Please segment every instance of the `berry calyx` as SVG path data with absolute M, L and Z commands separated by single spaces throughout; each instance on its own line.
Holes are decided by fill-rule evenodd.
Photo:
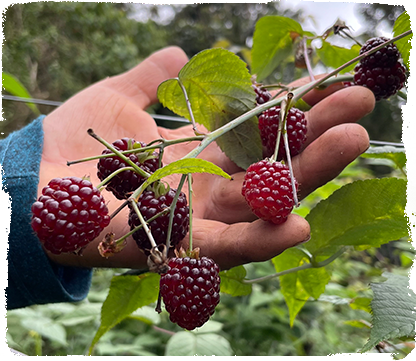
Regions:
M 141 175 L 131 170 L 126 170 L 114 176 L 106 185 L 106 189 L 114 194 L 115 197 L 121 200 L 128 198 L 145 180 Z M 125 154 L 130 160 L 147 173 L 152 173 L 159 168 L 159 156 L 157 152 L 153 151 L 144 151 L 146 152 L 132 153 Z M 98 178 L 102 181 L 109 176 L 115 171 L 121 168 L 128 167 L 130 166 L 118 156 L 110 156 L 112 157 L 101 158 L 97 165 L 98 172 L 97 173 Z M 116 150 L 123 151 L 131 150 L 140 147 L 144 147 L 147 145 L 142 142 L 137 142 L 133 139 L 127 138 L 122 138 L 112 143 L 112 144 Z M 106 149 L 101 154 L 111 154 L 112 150 Z
M 261 219 L 277 224 L 281 224 L 285 222 L 295 205 L 292 187 L 292 178 L 288 166 L 280 162 L 272 162 L 267 159 L 265 159 L 253 164 L 247 169 L 242 188 L 242 193 L 251 209 L 254 214 Z M 296 180 L 294 180 L 296 191 L 298 187 Z
M 394 65 L 398 61 L 400 54 L 395 44 L 391 43 L 371 54 L 365 57 L 360 61 L 364 66 L 373 68 L 378 67 L 390 67 Z M 382 37 L 375 37 L 366 41 L 360 50 L 360 55 L 388 41 L 389 39 Z
M 211 259 L 206 257 L 202 257 L 198 259 L 187 257 L 176 257 L 170 259 L 168 263 L 169 269 L 166 273 L 161 275 L 160 282 L 160 294 L 163 300 L 171 321 L 188 330 L 192 330 L 203 325 L 215 311 L 220 299 L 220 287 L 219 266 Z
M 252 84 L 252 86 L 256 94 L 256 103 L 259 105 L 263 104 L 270 100 L 272 97 L 271 93 L 267 90 L 264 88 L 263 88 L 258 84 Z
M 359 62 L 355 68 L 354 83 L 366 87 L 374 93 L 376 100 L 386 99 L 395 94 L 403 87 L 406 80 L 406 69 L 399 61 L 391 67 L 379 67 L 371 68 L 360 63 Z
M 141 194 L 137 203 L 138 208 L 145 221 L 150 219 L 167 208 L 170 207 L 178 190 L 169 188 L 164 192 L 160 193 L 155 190 L 146 190 Z M 170 244 L 173 248 L 187 235 L 189 228 L 189 208 L 186 196 L 183 192 L 180 192 L 174 211 L 174 214 Z M 166 243 L 167 234 L 169 222 L 169 211 L 153 220 L 147 224 L 157 245 Z M 148 255 L 152 247 L 146 233 L 142 227 L 132 235 L 138 247 Z M 130 208 L 128 223 L 132 230 L 140 225 L 140 220 L 133 208 Z
M 276 106 L 277 107 L 272 107 L 262 113 L 258 118 L 258 125 L 263 147 L 263 157 L 270 157 L 274 154 L 275 150 L 278 131 L 280 114 L 280 107 Z M 306 140 L 307 128 L 307 122 L 304 113 L 298 109 L 293 107 L 288 111 L 286 122 L 288 139 L 290 154 L 293 157 L 301 152 L 303 145 Z M 286 159 L 286 153 L 284 145 L 283 136 L 281 136 L 277 159 L 279 160 Z
M 110 221 L 108 210 L 103 197 L 98 189 L 92 185 L 90 181 L 75 177 L 53 178 L 44 189 L 43 187 L 42 194 L 36 202 L 31 206 L 32 216 L 31 226 L 46 249 L 55 254 L 59 254 L 65 252 L 74 252 L 78 253 L 89 243 L 98 236 L 105 227 L 109 225 Z

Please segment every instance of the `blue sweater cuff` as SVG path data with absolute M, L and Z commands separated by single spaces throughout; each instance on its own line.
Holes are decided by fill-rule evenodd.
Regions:
M 43 133 L 42 122 L 45 116 L 41 116 L 23 129 L 12 133 L 6 138 L 0 141 L 0 163 L 3 169 L 2 182 L 2 189 L 11 197 L 11 220 L 9 237 L 8 262 L 8 285 L 6 289 L 7 309 L 13 309 L 38 304 L 80 301 L 86 297 L 90 288 L 92 273 L 91 269 L 60 266 L 49 260 L 31 227 L 31 206 L 37 197 L 37 189 L 39 181 L 39 171 L 43 145 Z

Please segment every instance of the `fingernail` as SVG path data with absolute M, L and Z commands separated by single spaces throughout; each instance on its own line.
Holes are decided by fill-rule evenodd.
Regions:
M 296 244 L 295 246 L 306 243 L 307 242 L 311 239 L 310 233 L 304 240 Z

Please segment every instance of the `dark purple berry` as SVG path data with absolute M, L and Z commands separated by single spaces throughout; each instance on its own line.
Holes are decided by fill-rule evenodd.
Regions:
M 160 292 L 171 321 L 188 330 L 192 330 L 203 325 L 213 314 L 220 299 L 220 286 L 219 267 L 212 259 L 205 257 L 198 259 L 187 257 L 182 258 L 173 258 L 169 260 L 169 271 L 161 275 L 160 282 Z

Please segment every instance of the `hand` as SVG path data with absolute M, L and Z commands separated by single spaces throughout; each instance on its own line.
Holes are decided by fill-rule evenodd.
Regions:
M 89 175 L 94 185 L 100 183 L 96 175 L 96 162 L 81 163 L 68 167 L 65 162 L 101 154 L 104 147 L 86 133 L 90 127 L 100 136 L 110 142 L 123 137 L 130 137 L 147 143 L 157 138 L 174 139 L 194 135 L 190 125 L 174 130 L 157 127 L 152 117 L 143 110 L 157 100 L 156 93 L 157 87 L 162 81 L 176 76 L 188 59 L 180 48 L 170 47 L 155 53 L 133 69 L 123 74 L 106 79 L 80 92 L 46 117 L 44 121 L 44 146 L 40 170 L 39 195 L 44 186 L 54 177 Z M 193 188 L 194 223 L 193 232 L 194 247 L 201 247 L 201 254 L 212 258 L 224 269 L 250 262 L 267 260 L 308 239 L 310 230 L 308 223 L 302 218 L 292 213 L 284 225 L 276 226 L 255 218 L 240 192 L 245 172 L 232 163 L 213 142 L 199 157 L 212 161 L 234 177 L 232 181 L 208 174 L 195 174 Z M 354 123 L 372 110 L 375 102 L 371 91 L 362 87 L 351 87 L 343 89 L 341 84 L 335 84 L 324 90 L 310 92 L 303 99 L 314 107 L 306 114 L 308 123 L 308 137 L 306 149 L 293 159 L 294 174 L 300 185 L 300 199 L 338 175 L 342 169 L 368 148 L 369 140 L 365 129 Z M 81 257 L 70 254 L 54 255 L 48 254 L 51 259 L 60 264 L 87 267 L 146 268 L 146 257 L 137 247 L 132 238 L 128 238 L 128 244 L 124 250 L 109 259 L 102 258 L 97 251 L 97 245 L 108 231 L 113 231 L 118 238 L 129 231 L 127 223 L 127 208 L 112 220 L 109 227 L 85 249 Z M 167 147 L 162 161 L 167 164 L 184 156 L 198 144 L 194 142 Z M 121 204 L 110 192 L 103 191 L 110 213 Z M 172 176 L 167 180 L 174 188 L 177 184 L 180 176 Z M 308 83 L 309 79 L 301 79 L 296 84 Z M 187 236 L 182 243 L 186 248 L 188 240 Z

